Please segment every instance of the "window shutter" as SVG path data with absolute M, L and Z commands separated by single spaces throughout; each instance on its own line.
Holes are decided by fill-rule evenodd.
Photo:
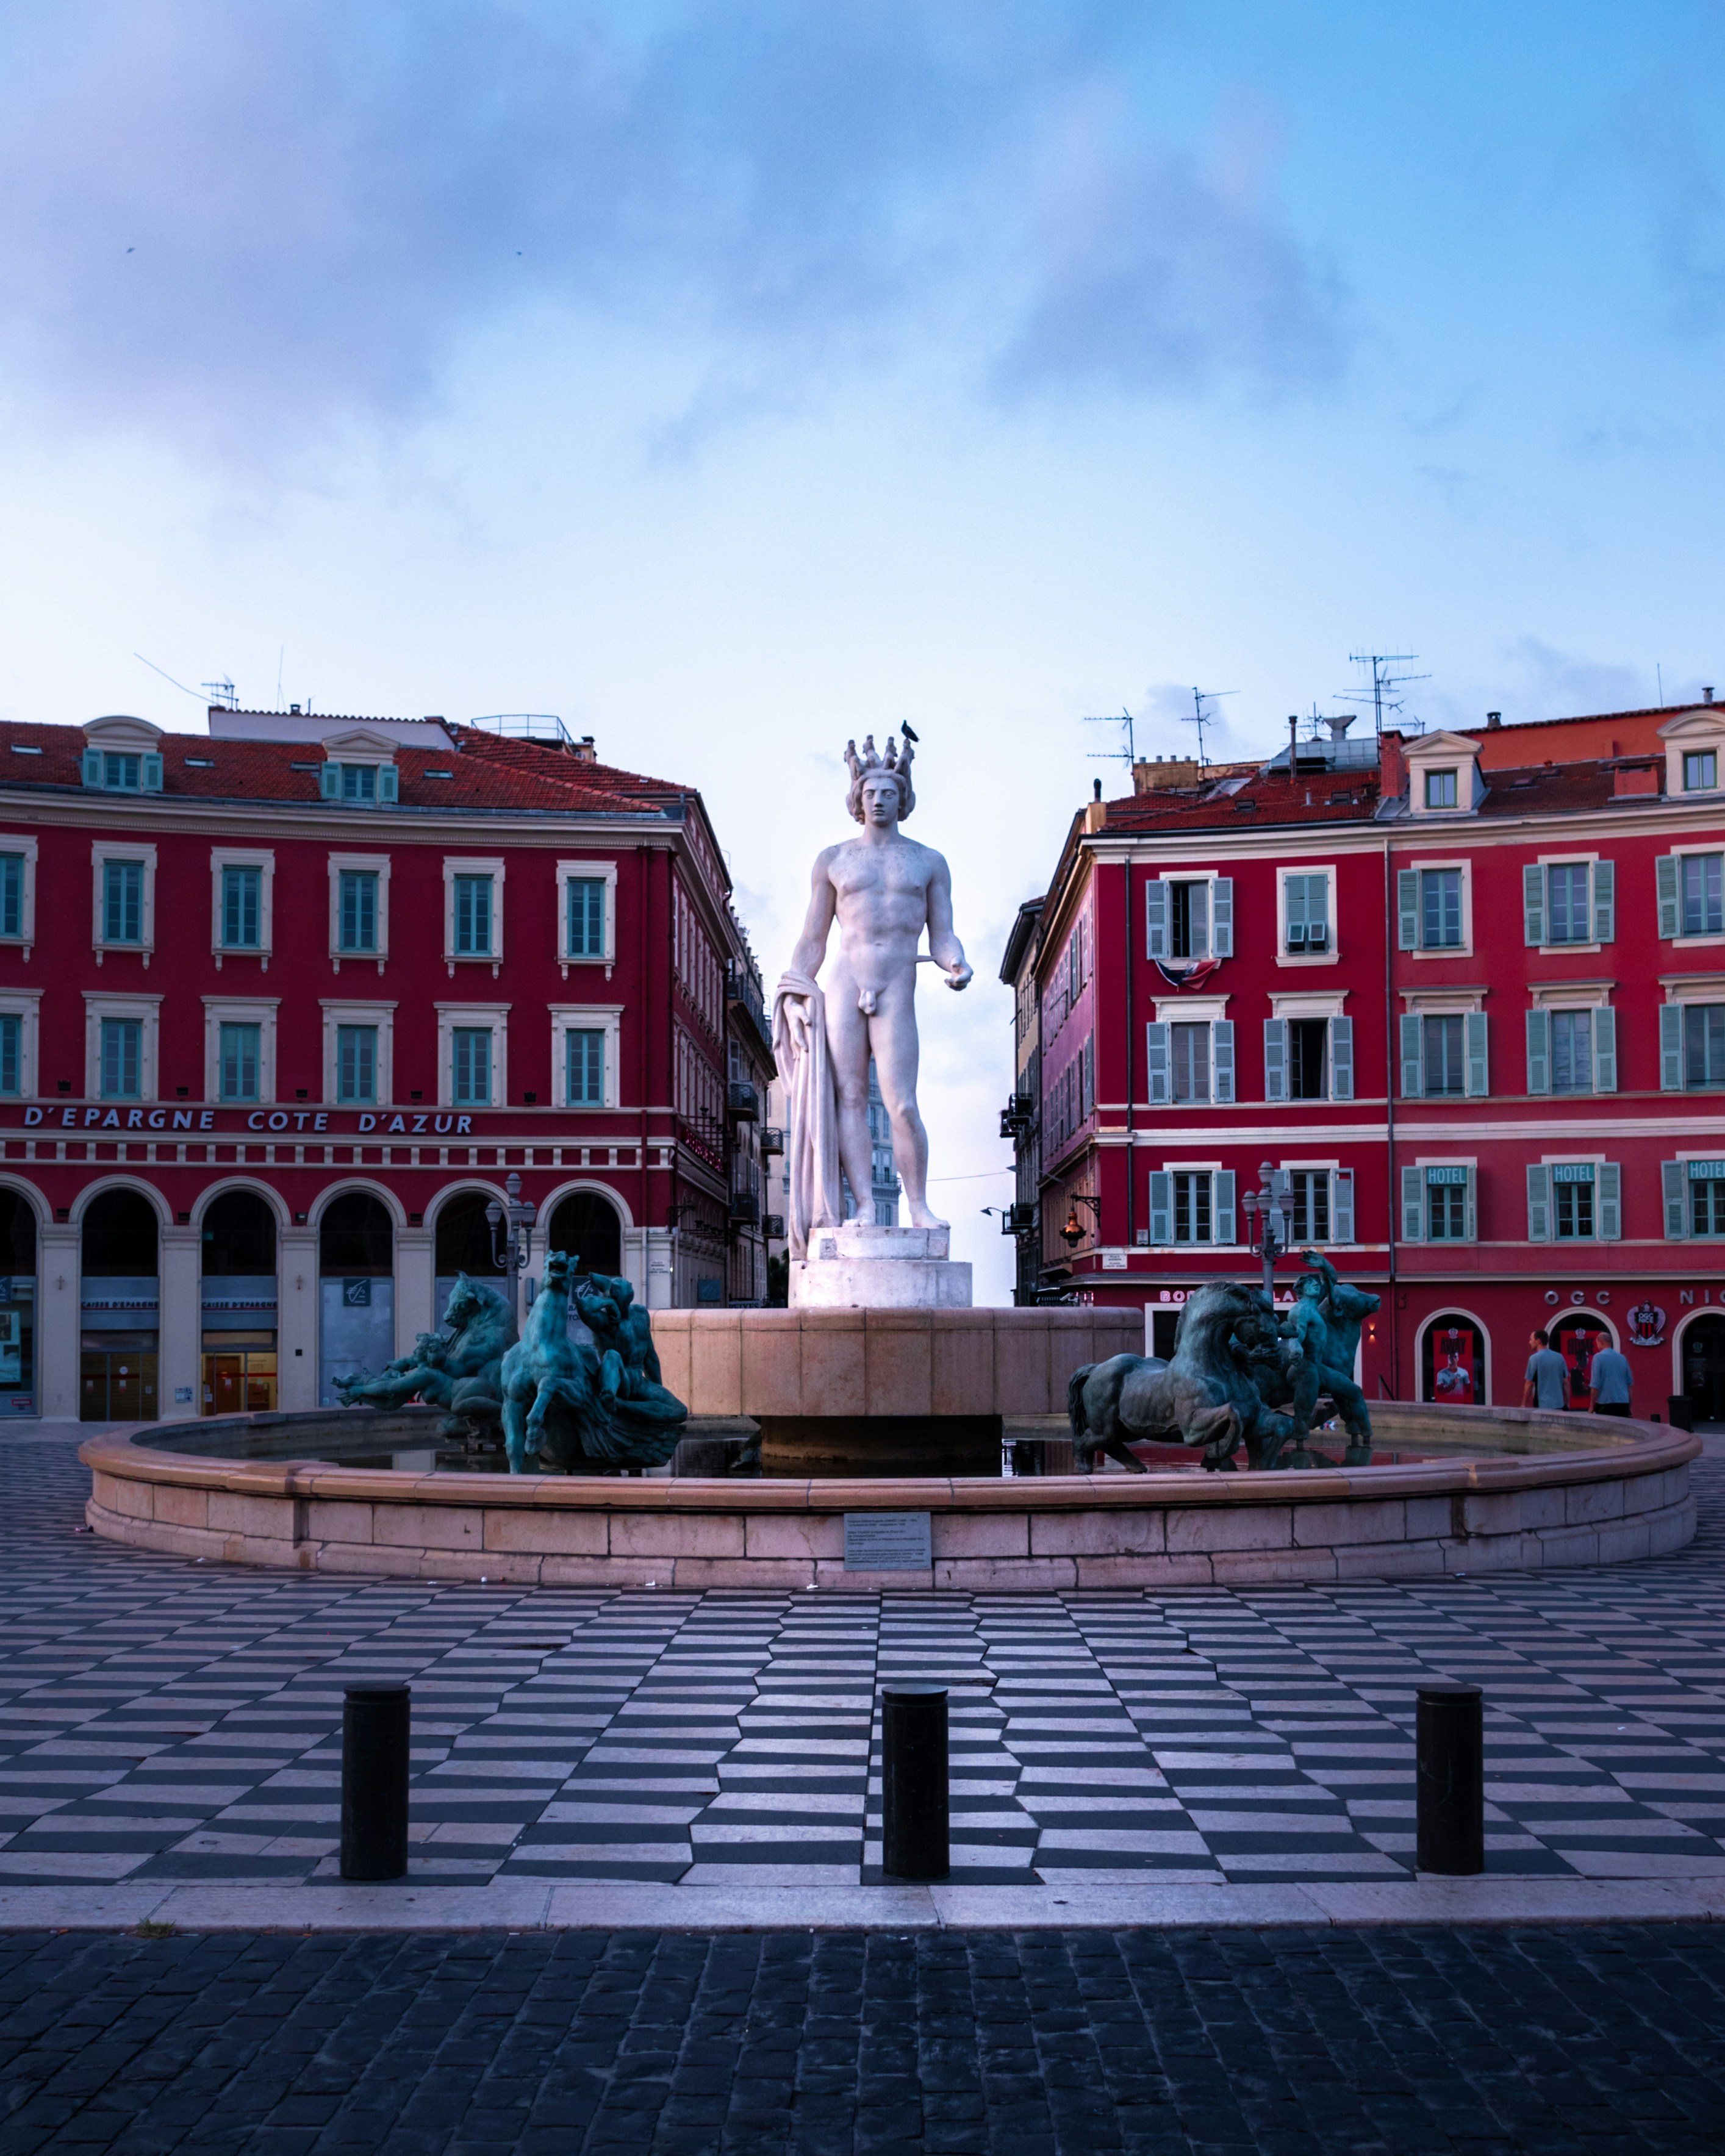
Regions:
M 1661 1091 L 1683 1091 L 1683 1007 L 1668 1003 L 1659 1008 L 1659 1024 L 1661 1066 Z
M 1218 1244 L 1232 1245 L 1235 1240 L 1235 1172 L 1224 1170 L 1214 1172 L 1213 1182 L 1213 1212 L 1214 1240 Z
M 1661 1163 L 1661 1180 L 1664 1211 L 1664 1234 L 1667 1240 L 1683 1240 L 1687 1236 L 1687 1199 L 1686 1163 L 1676 1160 Z
M 1147 1098 L 1151 1105 L 1167 1104 L 1170 1097 L 1169 1068 L 1170 1028 L 1167 1022 L 1153 1022 L 1147 1024 Z
M 1168 1172 L 1154 1170 L 1150 1175 L 1150 1239 L 1153 1245 L 1166 1245 L 1171 1241 L 1172 1178 Z
M 1615 942 L 1615 864 L 1608 860 L 1600 860 L 1593 864 L 1592 880 L 1593 941 L 1602 945 Z
M 1277 1204 L 1282 1197 L 1286 1196 L 1291 1200 L 1291 1170 L 1286 1168 L 1272 1168 L 1268 1178 L 1272 1202 Z
M 141 760 L 141 790 L 159 793 L 163 788 L 163 758 L 160 753 L 144 754 Z
M 321 797 L 327 801 L 340 798 L 341 778 L 341 767 L 334 762 L 326 761 L 319 772 Z
M 1534 1009 L 1526 1014 L 1527 1042 L 1527 1091 L 1530 1096 L 1548 1094 L 1551 1089 L 1550 1070 L 1550 1013 L 1543 1009 Z
M 1679 932 L 1678 863 L 1676 856 L 1668 855 L 1657 858 L 1656 864 L 1659 937 L 1664 941 L 1676 938 Z
M 1418 1013 L 1405 1013 L 1400 1021 L 1401 1091 L 1404 1098 L 1424 1097 L 1423 1021 Z
M 100 786 L 101 777 L 101 763 L 100 752 L 90 750 L 85 752 L 81 758 L 82 783 L 87 787 L 96 788 Z
M 1467 1096 L 1479 1097 L 1489 1095 L 1488 1037 L 1488 1018 L 1483 1012 L 1471 1012 L 1464 1015 L 1464 1031 L 1466 1057 L 1466 1090 Z
M 1264 1021 L 1265 1094 L 1266 1102 L 1280 1102 L 1287 1099 L 1288 1021 L 1274 1018 Z
M 1527 1232 L 1529 1241 L 1542 1242 L 1550 1240 L 1550 1169 L 1543 1165 L 1529 1164 L 1527 1168 Z
M 1422 1242 L 1425 1238 L 1424 1169 L 1415 1166 L 1404 1166 L 1401 1172 L 1402 1238 L 1406 1242 Z
M 1543 865 L 1530 863 L 1523 867 L 1524 942 L 1530 947 L 1542 947 L 1546 940 L 1546 874 Z
M 377 773 L 377 798 L 380 803 L 393 803 L 398 801 L 398 776 L 397 767 L 391 763 L 379 767 Z
M 1323 875 L 1311 875 L 1307 880 L 1308 896 L 1308 948 L 1312 950 L 1327 950 L 1329 944 L 1329 877 Z
M 1332 1235 L 1335 1243 L 1349 1245 L 1355 1240 L 1354 1223 L 1354 1174 L 1352 1169 L 1337 1169 L 1332 1176 L 1331 1212 Z
M 1230 878 L 1216 878 L 1212 885 L 1211 937 L 1210 954 L 1218 957 L 1231 957 L 1234 952 L 1234 880 Z
M 1351 1101 L 1354 1096 L 1354 1084 L 1353 1019 L 1340 1014 L 1329 1020 L 1330 1079 L 1331 1098 L 1338 1101 Z
M 1187 886 L 1189 896 L 1189 949 L 1188 955 L 1194 960 L 1201 960 L 1212 956 L 1210 929 L 1211 918 L 1210 884 L 1207 881 L 1193 881 Z
M 1235 1097 L 1235 1024 L 1232 1021 L 1217 1020 L 1212 1025 L 1213 1100 L 1218 1103 L 1232 1103 Z
M 1477 1177 L 1476 1168 L 1470 1166 L 1466 1169 L 1466 1181 L 1465 1191 L 1465 1234 L 1466 1240 L 1472 1242 L 1477 1240 L 1477 1219 L 1476 1200 Z
M 1308 878 L 1302 875 L 1289 875 L 1283 877 L 1284 901 L 1286 921 L 1286 947 L 1291 952 L 1304 952 L 1307 947 L 1307 897 Z
M 1168 886 L 1163 882 L 1153 877 L 1145 886 L 1146 909 L 1147 956 L 1153 959 L 1165 959 L 1168 956 Z
M 1593 1074 L 1593 1090 L 1599 1094 L 1617 1091 L 1616 1011 L 1609 1006 L 1597 1007 L 1592 1014 Z
M 1598 1240 L 1616 1240 L 1621 1238 L 1620 1168 L 1618 1163 L 1603 1163 L 1596 1169 L 1596 1233 Z
M 1083 1050 L 1083 1084 L 1084 1092 L 1083 1110 L 1086 1116 L 1093 1111 L 1095 1106 L 1094 1053 L 1094 1036 L 1086 1040 Z
M 1399 947 L 1404 951 L 1417 948 L 1419 921 L 1419 875 L 1417 870 L 1406 870 L 1397 872 L 1399 930 Z

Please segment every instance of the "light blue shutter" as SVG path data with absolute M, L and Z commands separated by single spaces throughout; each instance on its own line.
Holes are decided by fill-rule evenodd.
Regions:
M 1405 1013 L 1400 1019 L 1401 1091 L 1404 1097 L 1412 1098 L 1424 1097 L 1423 1051 L 1423 1022 L 1418 1013 Z
M 1335 1243 L 1349 1245 L 1355 1240 L 1354 1223 L 1354 1172 L 1350 1169 L 1338 1169 L 1332 1175 L 1331 1209 L 1332 1236 Z
M 1287 1099 L 1288 1021 L 1274 1018 L 1264 1021 L 1265 1095 L 1266 1102 L 1280 1102 Z
M 1615 942 L 1615 864 L 1609 860 L 1600 860 L 1593 864 L 1592 880 L 1593 941 L 1602 945 Z
M 1307 948 L 1312 951 L 1327 951 L 1330 944 L 1329 925 L 1329 878 L 1325 875 L 1312 875 L 1307 878 L 1308 897 L 1308 912 Z
M 321 769 L 319 775 L 321 797 L 326 800 L 340 799 L 341 782 L 340 765 L 326 760 Z
M 394 803 L 398 801 L 398 776 L 397 767 L 391 763 L 379 767 L 377 773 L 377 798 L 380 803 Z
M 1663 940 L 1671 940 L 1678 936 L 1680 926 L 1677 857 L 1668 855 L 1657 858 L 1656 864 L 1659 937 Z
M 1541 947 L 1545 943 L 1547 932 L 1546 872 L 1543 865 L 1530 863 L 1523 867 L 1524 942 L 1530 947 Z
M 1527 1044 L 1527 1090 L 1529 1096 L 1549 1094 L 1551 1088 L 1550 1067 L 1550 1013 L 1543 1009 L 1534 1009 L 1526 1014 Z
M 147 753 L 142 756 L 141 763 L 141 790 L 160 793 L 163 787 L 163 758 L 160 753 Z
M 1476 1190 L 1477 1177 L 1476 1168 L 1470 1166 L 1466 1169 L 1466 1178 L 1465 1199 L 1465 1236 L 1471 1242 L 1477 1240 Z
M 1189 950 L 1187 955 L 1195 962 L 1211 957 L 1209 884 L 1206 881 L 1194 881 L 1187 885 L 1189 897 Z
M 1354 1096 L 1354 1080 L 1353 1019 L 1338 1014 L 1329 1020 L 1330 1077 L 1331 1098 L 1338 1101 L 1352 1101 Z
M 1668 1004 L 1660 1006 L 1659 1020 L 1661 1070 L 1661 1091 L 1681 1091 L 1684 1090 L 1683 1049 L 1683 1010 L 1681 1005 Z
M 1231 878 L 1218 877 L 1212 884 L 1210 955 L 1219 957 L 1231 957 L 1234 952 L 1234 882 Z
M 1170 1098 L 1169 1071 L 1170 1029 L 1168 1022 L 1153 1022 L 1147 1024 L 1147 1098 L 1151 1105 L 1166 1104 Z
M 93 750 L 88 750 L 80 757 L 82 781 L 85 787 L 100 788 L 101 778 L 101 759 L 100 752 Z
M 1165 959 L 1168 956 L 1168 886 L 1159 880 L 1153 878 L 1145 886 L 1146 911 L 1147 956 L 1153 959 Z
M 1235 1240 L 1235 1172 L 1224 1170 L 1214 1172 L 1213 1182 L 1213 1220 L 1214 1240 L 1218 1244 L 1232 1245 Z
M 1288 951 L 1303 952 L 1307 950 L 1308 919 L 1307 895 L 1309 879 L 1301 875 L 1289 875 L 1283 878 L 1284 900 L 1286 919 L 1286 947 Z
M 1218 1019 L 1212 1024 L 1213 1100 L 1218 1103 L 1232 1103 L 1235 1097 L 1235 1026 L 1233 1022 Z
M 1171 1243 L 1172 1176 L 1168 1171 L 1154 1171 L 1150 1175 L 1150 1240 L 1154 1245 Z
M 1466 1093 L 1470 1096 L 1481 1097 L 1489 1095 L 1488 1037 L 1488 1018 L 1483 1012 L 1472 1012 L 1464 1014 L 1464 1033 L 1466 1059 Z
M 1402 1238 L 1406 1242 L 1422 1242 L 1425 1238 L 1425 1173 L 1422 1168 L 1404 1165 L 1401 1171 Z
M 1549 1167 L 1529 1163 L 1527 1168 L 1527 1230 L 1529 1241 L 1542 1242 L 1550 1240 L 1551 1175 Z
M 1404 951 L 1418 947 L 1420 898 L 1419 874 L 1417 870 L 1406 870 L 1397 872 L 1399 947 Z
M 1612 1007 L 1600 1006 L 1592 1013 L 1593 1090 L 1599 1093 L 1614 1092 L 1617 1090 L 1616 1012 Z
M 1618 1163 L 1603 1163 L 1596 1169 L 1595 1213 L 1597 1240 L 1616 1240 L 1621 1238 L 1620 1168 Z
M 1687 1182 L 1685 1163 L 1674 1160 L 1661 1163 L 1661 1178 L 1666 1239 L 1681 1240 L 1686 1238 L 1688 1224 Z

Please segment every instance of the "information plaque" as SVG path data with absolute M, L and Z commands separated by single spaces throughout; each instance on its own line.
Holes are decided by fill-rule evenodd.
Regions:
M 865 1512 L 845 1514 L 845 1569 L 863 1571 L 927 1570 L 932 1568 L 931 1513 L 925 1512 Z

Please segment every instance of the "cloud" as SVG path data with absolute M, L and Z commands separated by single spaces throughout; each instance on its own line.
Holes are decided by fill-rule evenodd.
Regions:
M 726 378 L 803 388 L 838 369 L 943 341 L 969 355 L 974 375 L 1021 396 L 1104 384 L 1127 394 L 1194 393 L 1230 374 L 1264 388 L 1307 383 L 1336 363 L 1335 293 L 1276 211 L 1262 172 L 1225 141 L 1210 161 L 1139 138 L 1125 86 L 1153 43 L 1157 11 L 1110 0 L 730 0 L 720 9 L 691 0 L 69 0 L 0 18 L 0 368 L 72 416 L 243 449 L 310 439 L 346 424 L 403 422 L 434 408 L 461 340 L 504 324 L 542 336 L 548 319 L 642 328 Z

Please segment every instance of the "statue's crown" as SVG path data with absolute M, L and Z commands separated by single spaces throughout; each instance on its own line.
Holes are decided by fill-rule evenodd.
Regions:
M 910 771 L 915 751 L 908 741 L 901 747 L 891 735 L 888 738 L 884 756 L 876 752 L 872 734 L 866 736 L 860 755 L 854 739 L 847 742 L 844 757 L 852 778 L 846 803 L 854 819 L 862 822 L 861 791 L 865 781 L 874 773 L 884 773 L 896 779 L 901 799 L 900 819 L 908 816 L 916 804 Z

